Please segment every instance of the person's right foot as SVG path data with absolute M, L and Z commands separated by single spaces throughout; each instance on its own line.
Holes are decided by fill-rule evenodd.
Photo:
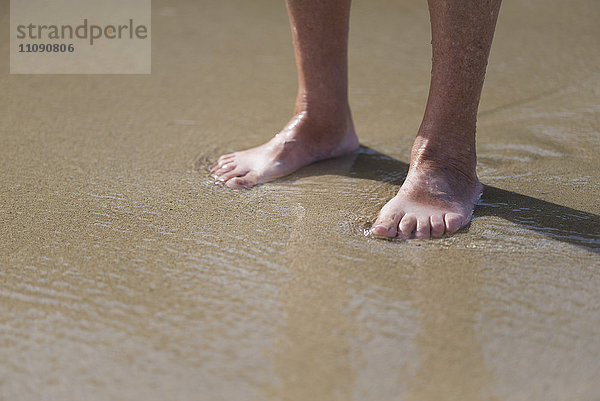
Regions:
M 211 172 L 217 180 L 232 188 L 247 188 L 285 176 L 297 170 L 302 167 L 317 161 L 340 156 L 351 153 L 358 149 L 359 145 L 349 110 L 347 115 L 339 119 L 337 123 L 320 123 L 321 119 L 311 118 L 307 112 L 297 113 L 279 134 L 266 143 L 257 147 L 221 156 L 211 168 Z

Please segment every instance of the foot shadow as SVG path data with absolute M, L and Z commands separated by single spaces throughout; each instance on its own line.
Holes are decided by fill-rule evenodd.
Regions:
M 492 186 L 484 185 L 484 192 L 474 211 L 474 217 L 495 216 L 505 219 L 550 238 L 578 246 L 595 253 L 600 253 L 600 216 L 542 200 Z M 293 175 L 293 179 L 309 176 L 331 174 L 371 180 L 400 185 L 404 181 L 409 165 L 405 163 L 367 147 L 362 147 L 354 154 L 318 163 L 302 169 Z

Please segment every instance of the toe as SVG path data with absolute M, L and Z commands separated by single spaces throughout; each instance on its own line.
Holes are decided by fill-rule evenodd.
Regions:
M 234 157 L 235 157 L 235 153 L 229 153 L 231 154 L 226 154 L 219 157 L 218 161 L 225 161 Z
M 396 213 L 388 214 L 383 211 L 380 214 L 380 215 L 376 221 L 373 225 L 371 231 L 374 236 L 392 238 L 396 236 L 398 232 L 397 228 L 400 220 L 403 216 L 403 213 Z
M 250 188 L 254 186 L 258 183 L 258 178 L 257 174 L 253 172 L 250 172 L 245 175 L 240 177 L 235 177 L 228 180 L 225 185 L 231 188 L 241 189 L 242 188 Z
M 218 181 L 226 183 L 226 182 L 235 177 L 240 177 L 245 175 L 248 171 L 246 170 L 240 169 L 239 166 L 234 169 L 228 172 L 226 172 L 217 177 Z
M 440 238 L 444 233 L 445 228 L 443 216 L 438 214 L 437 214 L 430 216 L 431 236 L 434 238 Z
M 392 238 L 397 235 L 397 228 L 396 230 L 397 224 L 394 226 L 393 222 L 387 221 L 377 222 L 372 228 L 371 231 L 374 236 L 379 237 Z
M 444 218 L 446 227 L 446 234 L 452 234 L 459 230 L 463 224 L 463 220 L 462 216 L 456 213 L 447 213 Z
M 422 239 L 426 239 L 430 238 L 431 232 L 429 218 L 429 216 L 425 216 L 417 219 L 415 238 Z
M 416 227 L 417 222 L 417 218 L 413 215 L 412 214 L 408 214 L 404 216 L 400 222 L 399 227 L 399 233 L 402 237 L 407 238 L 411 238 L 412 234 Z
M 235 155 L 233 154 L 228 154 L 220 157 L 219 158 L 211 167 L 210 171 L 213 173 L 222 167 L 233 159 Z
M 213 174 L 219 177 L 225 173 L 226 173 L 233 170 L 237 167 L 235 163 L 234 162 L 231 162 L 223 164 L 220 168 L 219 168 L 214 171 L 213 170 Z

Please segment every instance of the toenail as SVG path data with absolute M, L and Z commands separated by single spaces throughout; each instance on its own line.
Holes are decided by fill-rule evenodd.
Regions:
M 379 225 L 374 226 L 374 230 L 376 228 L 381 228 L 385 230 L 387 234 L 388 233 L 392 231 L 392 227 L 387 227 L 384 225 L 381 224 Z

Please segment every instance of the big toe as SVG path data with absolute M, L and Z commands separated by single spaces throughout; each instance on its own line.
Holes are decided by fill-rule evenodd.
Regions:
M 388 221 L 384 221 L 375 224 L 372 226 L 371 233 L 375 236 L 379 237 L 392 238 L 397 235 L 397 231 L 396 227 L 392 222 Z
M 391 238 L 395 237 L 398 233 L 398 224 L 403 215 L 402 213 L 386 213 L 385 208 L 380 213 L 378 218 L 371 228 L 371 232 L 374 236 L 387 238 Z

